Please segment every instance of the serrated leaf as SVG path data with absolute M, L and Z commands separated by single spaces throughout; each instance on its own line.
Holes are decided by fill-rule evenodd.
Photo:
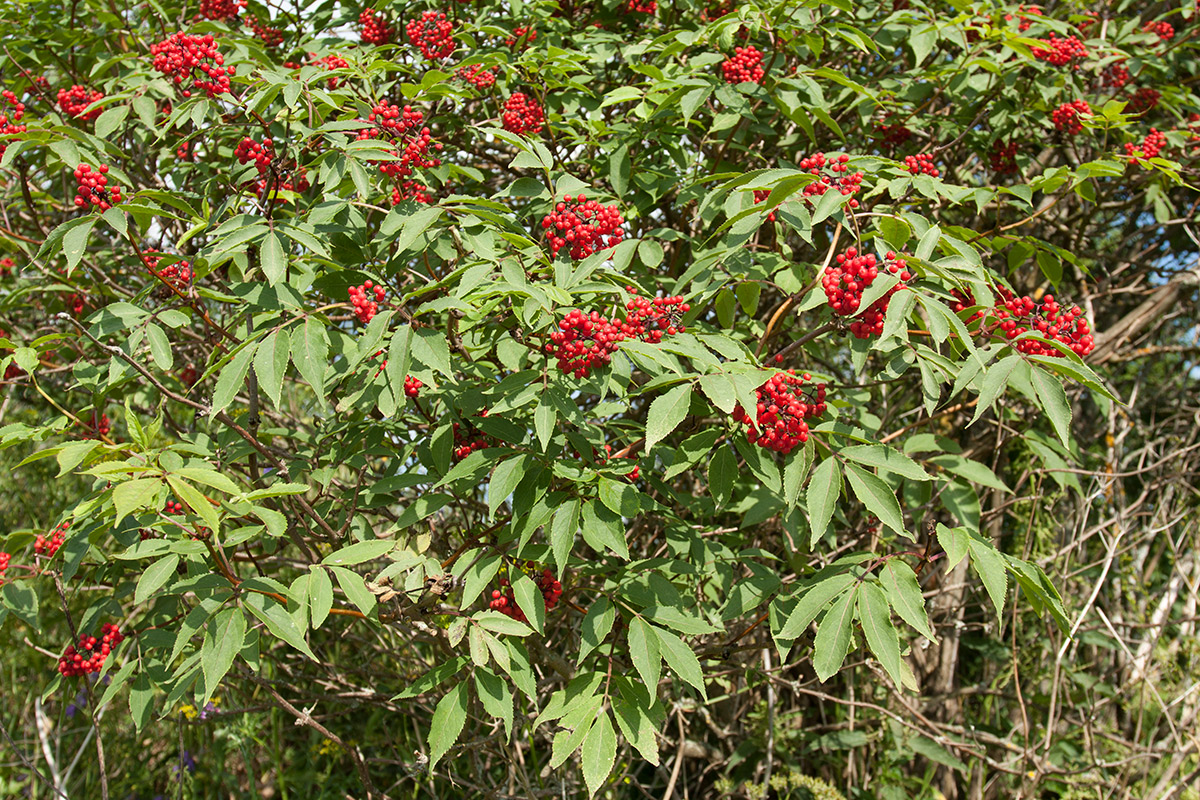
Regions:
M 329 338 L 323 322 L 315 317 L 310 315 L 299 330 L 293 332 L 291 344 L 292 348 L 292 360 L 300 374 L 310 385 L 323 404 L 325 396 L 325 374 L 328 364 Z
M 839 452 L 843 457 L 861 464 L 885 469 L 903 477 L 915 480 L 932 480 L 932 476 L 927 473 L 922 467 L 910 458 L 899 451 L 881 444 L 851 446 L 843 449 Z
M 514 718 L 514 700 L 512 691 L 508 683 L 499 677 L 484 669 L 476 669 L 474 675 L 477 695 L 486 712 L 495 718 L 501 719 L 505 727 L 506 739 L 510 737 Z
M 1007 578 L 1004 558 L 992 544 L 974 536 L 969 536 L 968 541 L 972 567 L 983 581 L 985 588 L 995 607 L 998 620 L 1002 615 L 1007 589 Z
M 134 599 L 134 604 L 140 604 L 150 597 L 175 575 L 181 557 L 177 554 L 171 553 L 156 561 L 145 569 L 138 579 L 135 590 Z
M 575 535 L 579 528 L 580 514 L 580 501 L 577 497 L 559 507 L 555 512 L 550 531 L 550 546 L 560 579 L 566 567 L 573 546 Z
M 814 641 L 812 661 L 818 680 L 823 683 L 839 671 L 849 650 L 857 590 L 857 586 L 846 591 L 838 598 L 819 624 Z
M 709 465 L 708 471 L 709 489 L 718 507 L 724 506 L 731 498 L 733 483 L 737 473 L 737 460 L 730 448 L 726 445 L 717 448 Z
M 244 386 L 247 374 L 257 350 L 257 344 L 250 344 L 243 347 L 225 366 L 219 374 L 213 394 L 211 415 L 215 415 L 224 410 Z
M 496 511 L 500 506 L 513 492 L 525 474 L 528 456 L 520 455 L 513 458 L 507 459 L 499 463 L 493 472 L 488 485 L 488 499 L 489 519 L 494 518 Z
M 592 602 L 582 622 L 580 632 L 580 653 L 577 663 L 582 664 L 587 655 L 599 646 L 611 631 L 616 616 L 614 606 L 606 597 L 601 597 Z
M 269 285 L 273 286 L 286 276 L 288 262 L 282 238 L 278 232 L 272 231 L 266 234 L 260 244 L 260 257 L 261 267 Z
M 880 582 L 886 593 L 890 605 L 902 619 L 930 641 L 934 641 L 933 631 L 930 626 L 922 592 L 915 573 L 907 564 L 894 558 L 883 566 L 880 575 Z
M 379 558 L 396 548 L 397 543 L 393 540 L 370 540 L 356 543 L 334 551 L 323 558 L 321 564 L 338 566 L 355 565 Z
M 534 428 L 543 451 L 547 448 L 552 437 L 557 419 L 557 410 L 554 403 L 547 397 L 543 395 L 539 401 L 534 413 Z
M 311 570 L 311 575 L 309 593 L 309 599 L 312 627 L 315 629 L 320 627 L 328 616 L 332 608 L 333 602 L 333 591 L 332 582 L 326 570 L 316 567 Z
M 1038 398 L 1051 422 L 1057 435 L 1064 446 L 1070 447 L 1070 430 L 1072 414 L 1066 395 L 1060 382 L 1045 371 L 1034 366 L 1031 370 L 1031 380 Z
M 873 515 L 877 517 L 883 524 L 892 530 L 911 539 L 913 535 L 904 528 L 902 511 L 893 490 L 877 476 L 853 464 L 846 464 L 846 475 L 851 488 L 855 495 Z
M 291 346 L 291 338 L 287 329 L 281 329 L 268 335 L 258 346 L 253 362 L 258 386 L 264 391 L 276 407 L 280 407 L 282 386 L 290 358 Z
M 836 458 L 829 456 L 813 470 L 805 496 L 805 504 L 808 511 L 811 532 L 810 547 L 814 546 L 823 536 L 832 517 L 834 508 L 842 490 L 842 477 L 839 463 Z
M 968 427 L 974 424 L 993 404 L 1003 392 L 1014 369 L 1023 362 L 1021 356 L 1014 354 L 1006 357 L 987 370 L 984 376 L 975 411 Z
M 67 262 L 67 277 L 70 278 L 75 268 L 79 263 L 86 249 L 87 243 L 96 221 L 96 218 L 90 218 L 66 231 L 62 238 L 62 250 Z
M 275 600 L 258 593 L 250 592 L 245 595 L 245 605 L 258 619 L 262 621 L 270 633 L 298 650 L 313 660 L 318 660 L 304 639 L 303 633 L 285 608 Z
M 945 552 L 947 557 L 946 572 L 952 570 L 968 553 L 969 536 L 965 528 L 949 528 L 939 522 L 936 529 L 938 541 Z
M 601 710 L 583 742 L 581 752 L 582 770 L 590 795 L 594 796 L 601 788 L 611 773 L 615 763 L 617 740 L 613 724 L 607 712 Z
M 678 636 L 661 628 L 654 627 L 653 631 L 657 636 L 661 655 L 671 669 L 682 679 L 698 691 L 702 697 L 707 698 L 701 665 L 693 650 Z
M 163 485 L 161 479 L 155 478 L 141 478 L 121 483 L 114 488 L 112 497 L 117 520 L 121 520 L 137 510 L 149 507 Z
M 692 388 L 690 384 L 680 384 L 658 397 L 651 403 L 648 413 L 646 427 L 646 442 L 642 451 L 648 454 L 654 445 L 672 432 L 686 418 L 690 404 Z
M 518 569 L 511 581 L 514 598 L 529 622 L 537 633 L 543 633 L 546 613 L 546 603 L 543 595 L 534 580 Z
M 801 636 L 832 600 L 850 588 L 858 579 L 853 573 L 845 572 L 822 579 L 804 590 L 784 625 L 776 636 L 777 640 L 792 641 Z
M 471 563 L 462 577 L 463 588 L 460 603 L 461 607 L 466 608 L 474 602 L 493 579 L 504 561 L 498 553 L 492 552 L 485 554 L 477 560 Z
M 219 685 L 220 681 L 232 666 L 243 645 L 246 629 L 246 620 L 240 608 L 226 608 L 217 614 L 208 624 L 205 639 L 201 651 L 201 663 L 204 674 L 206 691 L 209 698 Z
M 467 686 L 466 682 L 459 682 L 438 702 L 431 722 L 428 739 L 429 751 L 429 768 L 431 771 L 458 739 L 466 722 L 468 701 Z
M 867 644 L 897 687 L 903 687 L 901 657 L 898 633 L 891 620 L 889 605 L 882 589 L 874 583 L 867 581 L 860 586 L 858 595 L 858 616 Z
M 628 640 L 630 656 L 635 667 L 652 696 L 656 696 L 658 683 L 661 675 L 661 655 L 658 637 L 653 627 L 640 617 L 634 617 L 628 628 Z

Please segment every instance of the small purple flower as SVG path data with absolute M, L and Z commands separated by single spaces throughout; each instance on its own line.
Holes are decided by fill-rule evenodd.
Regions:
M 190 773 L 194 773 L 196 769 L 196 763 L 193 757 L 187 749 L 182 751 L 181 760 L 186 770 Z
M 74 718 L 78 710 L 76 705 L 73 702 L 66 707 L 65 711 L 67 718 Z
M 217 708 L 215 704 L 210 701 L 205 706 L 199 713 L 198 718 L 200 720 L 205 720 L 217 712 Z

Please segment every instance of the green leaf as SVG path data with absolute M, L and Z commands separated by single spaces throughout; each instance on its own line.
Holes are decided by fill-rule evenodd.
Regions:
M 947 557 L 946 572 L 952 570 L 968 553 L 969 533 L 963 528 L 949 528 L 939 522 L 936 529 L 938 541 L 945 552 Z
M 826 609 L 832 600 L 850 588 L 858 579 L 853 573 L 843 572 L 823 579 L 804 590 L 784 625 L 776 636 L 777 640 L 792 641 L 800 637 L 821 612 Z
M 155 500 L 164 483 L 158 478 L 140 478 L 118 484 L 113 491 L 113 502 L 117 520 L 121 520 L 137 510 L 150 507 Z
M 224 675 L 229 671 L 242 648 L 246 631 L 246 620 L 241 610 L 237 607 L 224 609 L 209 621 L 201 651 L 201 663 L 204 674 L 206 691 L 209 698 L 215 691 Z
M 97 218 L 92 217 L 66 231 L 62 238 L 62 249 L 67 261 L 67 277 L 70 278 L 75 268 L 79 263 L 86 249 L 87 243 Z
M 574 543 L 575 535 L 579 528 L 580 516 L 580 501 L 577 497 L 560 506 L 555 512 L 551 526 L 550 535 L 550 543 L 554 559 L 560 579 L 565 570 Z
M 636 488 L 628 483 L 614 480 L 601 476 L 599 480 L 599 497 L 603 505 L 622 517 L 631 517 L 636 516 L 640 508 L 640 493 Z
M 543 594 L 533 579 L 519 569 L 514 572 L 510 571 L 513 594 L 518 606 L 525 615 L 527 619 L 537 633 L 542 634 L 544 630 L 546 611 L 546 604 Z
M 404 325 L 397 328 L 393 334 L 390 342 L 385 370 L 392 390 L 397 399 L 404 397 L 403 392 L 404 382 L 410 368 L 411 362 L 412 328 L 408 325 Z
M 734 480 L 737 474 L 737 460 L 731 449 L 727 446 L 719 446 L 715 452 L 709 464 L 708 473 L 709 489 L 718 507 L 724 506 L 730 499 Z
M 276 407 L 280 407 L 282 387 L 290 357 L 291 345 L 290 335 L 285 328 L 270 333 L 258 346 L 253 362 L 258 386 L 264 391 Z
M 839 463 L 836 458 L 829 456 L 813 470 L 805 496 L 805 504 L 808 511 L 811 530 L 810 548 L 823 537 L 842 489 L 842 477 Z
M 902 512 L 893 490 L 877 476 L 853 464 L 846 464 L 846 474 L 850 485 L 855 495 L 866 507 L 874 515 L 886 526 L 892 530 L 911 539 L 913 535 L 904 528 Z
M 173 354 L 170 342 L 164 330 L 158 325 L 151 323 L 147 323 L 145 330 L 152 357 L 157 367 L 161 370 L 170 370 L 173 365 Z
M 475 679 L 476 693 L 485 711 L 493 717 L 503 720 L 506 733 L 506 738 L 510 737 L 514 718 L 514 700 L 512 691 L 508 683 L 499 677 L 484 669 L 476 669 L 474 675 Z
M 524 476 L 526 471 L 527 455 L 521 455 L 500 462 L 494 470 L 488 485 L 488 497 L 489 519 L 494 518 L 496 511 L 500 506 L 513 492 Z
M 655 399 L 649 407 L 646 428 L 646 441 L 643 452 L 648 454 L 654 445 L 672 432 L 686 418 L 690 404 L 692 388 L 690 384 L 680 384 Z
M 220 372 L 213 395 L 211 412 L 214 416 L 225 409 L 232 401 L 238 392 L 243 389 L 248 372 L 257 349 L 257 344 L 250 344 L 243 347 Z
M 555 424 L 557 420 L 557 411 L 554 403 L 544 394 L 539 401 L 534 413 L 534 428 L 543 451 L 547 448 L 554 433 Z
M 880 582 L 886 592 L 890 605 L 902 619 L 930 641 L 934 641 L 934 636 L 929 621 L 921 589 L 915 573 L 907 564 L 897 559 L 893 559 L 883 566 L 880 575 Z
M 300 374 L 310 385 L 323 404 L 325 396 L 325 375 L 328 365 L 329 339 L 323 322 L 314 316 L 309 316 L 302 327 L 292 335 L 292 360 Z
M 312 567 L 309 592 L 309 600 L 312 626 L 315 630 L 321 626 L 331 611 L 333 603 L 333 589 L 331 580 L 327 571 L 319 567 Z
M 466 721 L 468 700 L 467 683 L 459 682 L 438 702 L 431 722 L 428 743 L 430 754 L 429 768 L 431 771 L 458 739 Z
M 1022 363 L 1022 357 L 1014 354 L 1006 357 L 988 369 L 984 376 L 975 412 L 967 427 L 973 425 L 995 402 L 1003 392 L 1014 369 Z
M 968 548 L 970 552 L 971 565 L 983 582 L 986 590 L 994 605 L 999 620 L 1002 615 L 1007 589 L 1007 577 L 1004 559 L 992 543 L 972 535 L 968 540 Z
M 413 246 L 417 240 L 444 212 L 442 208 L 435 206 L 428 206 L 419 210 L 405 219 L 400 235 L 394 243 L 394 249 L 395 253 L 401 253 Z
M 134 597 L 134 604 L 140 604 L 151 596 L 175 575 L 180 559 L 179 554 L 171 553 L 156 561 L 145 569 L 137 581 Z
M 270 286 L 274 286 L 286 276 L 288 263 L 282 238 L 278 232 L 270 231 L 263 239 L 260 245 L 260 258 L 262 270 Z
M 363 614 L 368 615 L 374 610 L 377 604 L 376 598 L 365 586 L 364 578 L 357 573 L 343 567 L 333 566 L 331 569 L 338 584 L 347 597 Z
M 698 691 L 703 697 L 707 698 L 701 665 L 693 650 L 678 636 L 661 628 L 654 627 L 653 631 L 657 636 L 661 655 L 671 669 L 682 679 Z
M 639 616 L 633 618 L 628 630 L 628 640 L 630 656 L 635 667 L 652 696 L 656 696 L 658 683 L 661 673 L 661 657 L 659 641 L 654 628 Z
M 626 699 L 624 693 L 613 699 L 611 707 L 619 728 L 627 741 L 650 763 L 656 766 L 660 763 L 660 759 L 656 736 L 659 726 L 649 712 L 637 702 Z
M 835 674 L 841 667 L 849 650 L 856 598 L 858 590 L 857 586 L 846 591 L 838 598 L 819 624 L 814 640 L 813 665 L 819 681 L 823 683 Z
M 582 622 L 580 636 L 581 645 L 577 663 L 582 664 L 587 655 L 600 646 L 611 630 L 616 617 L 614 605 L 606 597 L 601 597 L 592 602 Z
M 444 334 L 440 331 L 428 328 L 421 328 L 414 331 L 412 337 L 412 355 L 426 365 L 447 376 L 453 377 L 453 372 L 451 367 L 448 343 Z
M 901 657 L 898 633 L 891 620 L 889 605 L 883 590 L 877 584 L 867 581 L 860 586 L 858 600 L 858 616 L 868 646 L 892 679 L 896 687 L 903 687 Z
M 271 634 L 287 643 L 313 660 L 318 660 L 309 647 L 301 631 L 285 607 L 272 598 L 255 592 L 250 592 L 245 595 L 245 605 L 266 627 Z
M 923 468 L 910 458 L 897 450 L 881 444 L 852 446 L 842 449 L 840 453 L 843 457 L 859 463 L 887 470 L 903 477 L 915 480 L 932 480 L 932 476 L 927 473 Z
M 1064 446 L 1070 447 L 1070 430 L 1072 414 L 1066 395 L 1060 382 L 1044 370 L 1033 366 L 1031 370 L 1031 379 L 1036 393 L 1060 440 Z
M 395 549 L 397 543 L 393 540 L 371 540 L 356 543 L 334 551 L 323 558 L 321 563 L 325 565 L 337 565 L 342 566 L 359 564 L 379 558 Z
M 610 775 L 615 763 L 617 740 L 613 724 L 607 712 L 601 710 L 583 742 L 581 752 L 582 770 L 590 795 L 594 796 L 598 792 Z

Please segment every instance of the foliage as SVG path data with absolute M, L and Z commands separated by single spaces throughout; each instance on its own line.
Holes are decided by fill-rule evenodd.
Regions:
M 0 445 L 16 470 L 5 506 L 0 625 L 42 655 L 13 657 L 11 673 L 37 688 L 31 725 L 0 745 L 25 771 L 12 792 L 39 782 L 103 797 L 189 788 L 298 790 L 327 761 L 353 767 L 328 796 L 507 791 L 506 796 L 670 796 L 682 779 L 698 795 L 868 797 L 1034 792 L 1063 798 L 1092 781 L 1119 780 L 1156 798 L 1196 767 L 1194 754 L 1148 771 L 1122 764 L 1146 746 L 1125 699 L 1104 723 L 1122 734 L 1083 746 L 1067 721 L 1121 684 L 1063 658 L 1088 646 L 1122 653 L 1124 675 L 1147 679 L 1147 656 L 1130 653 L 1103 611 L 1124 537 L 1143 542 L 1168 515 L 1196 535 L 1190 464 L 1161 480 L 1120 460 L 1116 423 L 1142 410 L 1152 421 L 1120 430 L 1156 451 L 1159 389 L 1194 386 L 1190 319 L 1172 313 L 1194 300 L 1197 128 L 1195 12 L 1113 4 L 1098 11 L 956 3 L 457 3 L 447 8 L 141 4 L 33 2 L 6 13 L 0 156 L 6 274 L 0 289 L 4 391 Z M 92 762 L 66 765 L 31 746 L 45 709 L 71 705 L 89 725 L 59 734 Z M 1136 565 L 1186 603 L 1173 570 L 1193 567 L 1174 547 L 1168 568 Z M 1174 729 L 1174 710 L 1158 702 L 1150 728 Z M 59 672 L 52 665 L 71 645 L 86 654 Z M 1110 631 L 1083 628 L 1095 610 Z

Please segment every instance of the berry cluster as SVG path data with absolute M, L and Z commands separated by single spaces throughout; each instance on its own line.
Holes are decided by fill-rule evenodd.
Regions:
M 72 316 L 79 317 L 85 308 L 86 300 L 85 295 L 78 293 L 72 293 L 68 299 L 68 304 L 71 310 Z
M 665 335 L 673 335 L 686 330 L 680 323 L 683 315 L 690 311 L 690 305 L 683 302 L 681 296 L 652 298 L 636 297 L 626 303 L 626 319 L 615 318 L 609 319 L 594 311 L 589 314 L 577 309 L 570 312 L 558 324 L 558 329 L 552 332 L 544 352 L 556 358 L 559 370 L 579 378 L 588 377 L 594 369 L 606 366 L 623 340 L 638 339 L 653 344 L 659 343 Z
M 856 318 L 849 328 L 856 338 L 863 339 L 881 335 L 888 304 L 892 295 L 904 287 L 906 281 L 911 279 L 912 273 L 908 271 L 906 262 L 891 251 L 885 254 L 882 265 L 874 254 L 860 253 L 857 248 L 851 247 L 836 257 L 836 263 L 827 267 L 822 282 L 828 305 L 837 315 L 851 317 L 858 313 L 865 290 L 872 285 L 882 266 L 899 277 L 899 282 Z
M 706 21 L 712 21 L 718 19 L 731 13 L 735 10 L 736 6 L 735 0 L 717 0 L 708 4 L 701 14 L 701 18 Z
M 412 398 L 416 398 L 420 395 L 420 390 L 424 385 L 422 381 L 412 376 L 405 376 L 403 391 L 405 395 Z M 387 365 L 385 360 L 384 365 Z
M 27 126 L 21 123 L 25 109 L 25 105 L 17 99 L 15 93 L 10 90 L 2 90 L 0 96 L 12 109 L 11 114 L 5 113 L 0 113 L 0 136 L 18 135 L 27 131 Z M 4 141 L 0 141 L 0 158 L 3 158 L 7 146 Z
M 170 515 L 180 515 L 184 514 L 184 508 L 183 504 L 175 500 L 166 501 L 163 513 Z
M 1095 347 L 1089 324 L 1083 315 L 1083 310 L 1077 306 L 1066 308 L 1058 303 L 1052 295 L 1044 295 L 1039 303 L 1028 296 L 1018 297 L 1000 286 L 999 291 L 1004 301 L 992 310 L 992 315 L 1000 321 L 998 326 L 1008 340 L 1012 340 L 1031 330 L 1039 331 L 1045 338 L 1065 344 L 1080 357 L 1087 356 Z M 1062 356 L 1061 352 L 1050 344 L 1036 339 L 1028 338 L 1015 343 L 1015 347 L 1019 352 L 1049 356 Z
M 98 416 L 93 411 L 91 423 L 86 426 L 88 430 L 84 435 L 84 439 L 97 439 L 108 435 L 111 428 L 110 422 L 106 414 L 101 413 Z
M 104 98 L 103 93 L 78 85 L 73 85 L 68 89 L 59 89 L 57 93 L 57 102 L 60 109 L 66 116 L 87 121 L 94 120 L 102 113 L 102 109 L 98 107 L 88 110 L 95 102 Z
M 182 292 L 190 286 L 194 276 L 193 270 L 189 262 L 185 260 L 176 262 L 158 270 L 158 266 L 161 256 L 157 255 L 145 255 L 144 260 L 150 272 L 166 283 Z
M 77 182 L 77 192 L 73 202 L 76 207 L 86 210 L 94 206 L 100 210 L 104 211 L 121 202 L 121 189 L 116 186 L 108 187 L 108 165 L 100 165 L 94 172 L 88 164 L 81 164 L 73 171 Z
M 237 71 L 232 66 L 224 67 L 224 57 L 218 50 L 211 34 L 200 36 L 177 32 L 164 41 L 151 45 L 154 69 L 181 86 L 188 77 L 192 81 L 190 87 L 181 90 L 182 97 L 190 97 L 192 89 L 204 91 L 210 99 L 229 91 L 230 86 L 229 77 Z
M 892 115 L 890 114 L 874 123 L 875 136 L 888 148 L 895 149 L 903 145 L 912 137 L 913 131 L 901 122 L 890 123 L 886 122 Z
M 247 6 L 247 0 L 200 0 L 199 16 L 211 20 L 224 20 L 237 17 Z
M 925 174 L 934 177 L 938 177 L 941 173 L 934 164 L 933 155 L 921 153 L 914 156 L 905 156 L 905 166 L 907 171 L 915 175 Z
M 1152 128 L 1141 144 L 1137 145 L 1127 142 L 1124 146 L 1126 154 L 1134 162 L 1144 159 L 1156 158 L 1167 145 L 1167 137 L 1156 129 Z
M 36 538 L 34 544 L 34 551 L 36 555 L 48 558 L 52 558 L 60 548 L 64 541 L 65 533 L 70 529 L 70 521 L 62 523 L 52 530 L 48 536 L 39 534 Z
M 454 27 L 443 12 L 425 11 L 420 18 L 411 20 L 406 26 L 406 32 L 412 44 L 418 48 L 426 59 L 435 60 L 447 57 L 454 51 L 456 44 L 453 38 Z
M 16 266 L 15 262 L 12 258 L 7 257 L 3 258 L 0 258 L 0 278 L 6 278 L 11 277 Z
M 625 221 L 615 205 L 605 206 L 594 200 L 587 200 L 586 195 L 580 194 L 573 203 L 570 194 L 555 206 L 555 210 L 543 218 L 541 225 L 546 234 L 552 256 L 556 256 L 561 248 L 568 246 L 571 259 L 579 260 L 605 249 L 613 247 L 621 242 L 624 234 L 621 227 Z
M 1147 33 L 1151 33 L 1155 34 L 1159 37 L 1160 43 L 1166 43 L 1173 39 L 1175 35 L 1175 28 L 1169 23 L 1164 21 L 1147 23 L 1142 30 Z
M 635 465 L 633 469 L 625 475 L 626 479 L 631 482 L 636 481 L 639 476 L 640 470 L 640 465 Z M 604 444 L 604 454 L 599 457 L 599 461 L 604 464 L 612 455 L 612 446 L 608 444 Z M 619 457 L 623 459 L 636 460 L 635 456 L 631 454 Z
M 1074 68 L 1078 68 L 1078 62 L 1088 57 L 1088 50 L 1081 40 L 1075 36 L 1060 38 L 1051 33 L 1048 39 L 1040 40 L 1045 47 L 1035 47 L 1031 49 L 1034 57 L 1056 66 L 1065 66 L 1070 65 Z
M 527 46 L 536 40 L 538 35 L 536 30 L 530 27 L 520 26 L 513 29 L 512 35 L 505 40 L 505 45 L 511 48 L 521 43 L 522 48 Z
M 735 48 L 735 55 L 720 64 L 725 81 L 732 84 L 747 82 L 759 83 L 765 75 L 765 71 L 762 65 L 763 55 L 758 49 L 752 46 Z
M 11 559 L 11 554 L 0 551 L 0 587 L 5 583 L 4 575 L 9 566 Z
M 1125 65 L 1125 61 L 1121 60 L 1110 64 L 1102 73 L 1100 81 L 1102 86 L 1112 88 L 1122 88 L 1131 82 L 1132 78 L 1131 74 Z
M 262 41 L 265 47 L 270 48 L 276 48 L 282 44 L 284 37 L 284 32 L 280 29 L 268 26 L 266 23 L 261 22 L 255 17 L 249 16 L 246 21 L 246 26 L 251 29 L 255 37 Z
M 378 45 L 388 44 L 393 40 L 394 30 L 386 19 L 371 9 L 364 9 L 359 15 L 359 22 L 362 27 L 360 35 L 361 41 L 367 44 Z
M 375 106 L 368 118 L 368 122 L 375 124 L 379 128 L 366 128 L 358 132 L 355 139 L 362 140 L 375 138 L 391 142 L 397 147 L 393 152 L 399 160 L 378 163 L 381 172 L 391 178 L 408 177 L 412 175 L 414 167 L 426 168 L 440 166 L 441 159 L 427 155 L 430 148 L 436 151 L 442 150 L 442 143 L 434 142 L 429 127 L 421 127 L 419 133 L 415 132 L 424 122 L 424 114 L 406 105 L 403 109 L 382 101 Z
M 1036 6 L 1026 6 L 1023 4 L 1018 7 L 1019 12 L 1017 16 L 1019 20 L 1018 29 L 1021 32 L 1025 32 L 1031 27 L 1033 23 L 1027 15 L 1039 16 L 1043 16 L 1042 10 Z M 1011 22 L 1015 16 L 1011 14 L 1005 14 L 1004 19 Z
M 633 13 L 642 13 L 652 15 L 656 13 L 658 6 L 656 0 L 628 0 L 626 7 L 627 11 Z
M 260 175 L 265 174 L 269 169 L 274 158 L 273 139 L 267 138 L 260 143 L 249 137 L 244 137 L 235 148 L 234 155 L 239 164 L 246 164 L 253 160 Z
M 362 324 L 368 324 L 378 312 L 378 304 L 384 301 L 386 294 L 386 288 L 381 285 L 374 285 L 369 279 L 360 286 L 351 286 L 348 290 L 349 296 L 357 317 Z
M 463 423 L 455 422 L 452 427 L 453 435 L 453 454 L 456 461 L 464 459 L 473 452 L 487 447 L 491 442 L 490 437 L 482 433 L 469 422 L 465 421 Z M 485 418 L 488 414 L 488 409 L 483 409 L 478 416 Z
M 406 200 L 410 200 L 422 204 L 428 204 L 432 203 L 432 198 L 427 187 L 417 181 L 411 180 L 404 180 L 398 188 L 393 188 L 391 196 L 391 201 L 393 206 L 398 204 Z
M 991 170 L 998 175 L 1016 174 L 1018 170 L 1015 157 L 1019 147 L 1017 142 L 1011 142 L 1006 145 L 1000 140 L 995 140 L 989 153 Z
M 798 446 L 802 445 L 809 439 L 809 428 L 807 420 L 818 417 L 826 410 L 826 387 L 824 382 L 808 386 L 812 376 L 807 373 L 797 376 L 794 369 L 776 374 L 755 391 L 757 404 L 754 419 L 739 405 L 733 411 L 733 420 L 749 425 L 747 438 L 751 443 L 786 455 Z
M 482 89 L 490 88 L 496 82 L 496 72 L 494 68 L 486 68 L 482 65 L 459 68 L 457 75 L 468 83 L 477 88 Z
M 1060 104 L 1052 113 L 1052 119 L 1056 128 L 1069 136 L 1074 136 L 1083 131 L 1083 125 L 1080 117 L 1091 115 L 1091 108 L 1085 100 L 1077 100 L 1072 102 Z
M 1127 113 L 1133 115 L 1146 113 L 1156 107 L 1161 97 L 1161 93 L 1156 89 L 1149 87 L 1141 87 L 1131 96 L 1126 109 Z
M 516 602 L 508 579 L 502 579 L 498 582 L 501 588 L 492 591 L 489 607 L 522 622 L 528 622 L 527 618 Z M 536 584 L 542 593 L 547 613 L 555 608 L 561 598 L 562 592 L 561 584 L 549 569 L 544 569 L 540 576 L 536 580 Z M 525 567 L 532 568 L 532 563 L 528 562 Z
M 77 647 L 73 645 L 68 646 L 63 656 L 59 659 L 58 670 L 64 677 L 70 677 L 99 672 L 111 651 L 125 639 L 116 625 L 106 623 L 101 628 L 101 637 L 81 636 Z
M 315 64 L 321 66 L 327 71 L 331 71 L 339 69 L 345 69 L 349 67 L 349 62 L 345 59 L 335 54 L 332 54 L 316 60 Z M 337 89 L 340 83 L 340 79 L 336 76 L 328 78 L 327 85 L 329 89 Z
M 849 156 L 844 154 L 834 158 L 827 158 L 823 151 L 802 159 L 799 163 L 800 169 L 807 171 L 819 179 L 805 186 L 802 191 L 806 198 L 823 195 L 833 187 L 845 196 L 851 196 L 859 191 L 864 176 L 861 170 L 850 174 L 848 164 Z M 847 205 L 854 210 L 859 206 L 858 200 L 852 198 Z
M 755 204 L 763 203 L 770 196 L 770 190 L 753 190 L 753 196 Z M 766 220 L 769 222 L 775 222 L 777 217 L 776 211 L 772 210 L 767 215 Z
M 544 111 L 535 98 L 520 92 L 515 92 L 505 103 L 502 118 L 504 129 L 517 134 L 528 134 L 540 132 L 545 121 Z

